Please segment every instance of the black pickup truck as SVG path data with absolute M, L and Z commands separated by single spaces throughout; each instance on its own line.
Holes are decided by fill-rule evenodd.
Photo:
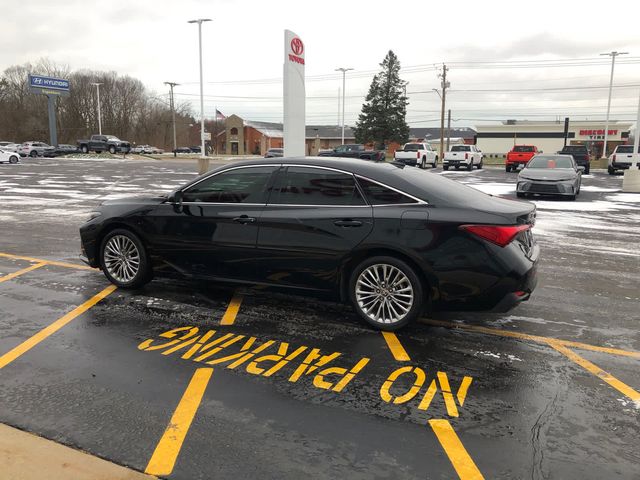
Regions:
M 559 154 L 572 155 L 575 161 L 579 166 L 585 167 L 584 174 L 589 174 L 590 168 L 590 156 L 586 146 L 584 145 L 570 145 L 568 146 L 564 146 L 562 150 L 558 152 Z
M 127 153 L 131 150 L 131 146 L 129 142 L 120 140 L 120 139 L 112 135 L 92 135 L 90 140 L 77 140 L 78 147 L 82 153 L 94 152 L 99 153 L 107 151 L 113 154 L 117 152 Z
M 331 151 L 320 152 L 318 156 L 338 157 L 347 158 L 355 158 L 374 161 L 384 161 L 386 156 L 385 151 L 381 150 L 366 150 L 363 144 L 346 144 L 345 145 L 341 145 L 335 148 Z

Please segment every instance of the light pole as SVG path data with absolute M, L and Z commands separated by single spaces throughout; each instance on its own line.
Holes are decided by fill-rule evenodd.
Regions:
M 608 136 L 609 118 L 611 101 L 614 71 L 615 61 L 616 56 L 621 55 L 628 54 L 628 52 L 621 52 L 613 51 L 609 53 L 605 53 L 599 54 L 605 56 L 611 56 L 612 60 L 611 67 L 610 82 L 609 87 L 608 100 L 606 118 L 604 136 L 604 140 L 602 156 L 601 158 L 607 158 L 606 151 Z
M 353 68 L 348 68 L 341 67 L 334 70 L 337 71 L 341 71 L 343 75 L 342 99 L 342 145 L 344 145 L 345 127 L 345 95 L 346 73 L 348 71 L 353 70 Z
M 202 23 L 211 21 L 212 20 L 207 18 L 203 19 L 190 20 L 188 23 L 198 23 L 199 47 L 199 56 L 200 78 L 200 103 L 201 125 L 201 157 L 205 157 L 205 147 L 204 124 L 204 113 L 203 90 L 203 79 L 202 56 Z
M 100 103 L 99 86 L 103 84 L 103 83 L 92 82 L 91 85 L 92 85 L 96 86 L 97 96 L 97 101 L 98 119 L 99 135 L 102 135 L 101 124 L 101 107 Z
M 164 84 L 169 85 L 170 89 L 170 106 L 172 115 L 173 133 L 173 143 L 174 149 L 173 147 L 174 157 L 178 156 L 176 151 L 177 149 L 176 131 L 175 114 L 174 99 L 173 88 L 179 84 L 172 82 L 164 82 Z

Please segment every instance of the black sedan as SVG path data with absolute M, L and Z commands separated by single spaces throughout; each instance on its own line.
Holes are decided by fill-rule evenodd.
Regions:
M 523 197 L 528 194 L 564 196 L 574 201 L 580 191 L 582 174 L 586 167 L 578 166 L 572 155 L 537 155 L 532 158 L 518 175 L 517 184 L 517 197 Z
M 308 157 L 244 162 L 224 166 L 203 175 L 165 197 L 115 199 L 104 202 L 80 229 L 84 261 L 94 267 L 100 267 L 110 281 L 121 288 L 137 288 L 150 281 L 153 275 L 179 275 L 197 279 L 279 287 L 300 293 L 330 292 L 343 301 L 350 301 L 360 316 L 377 329 L 396 330 L 431 309 L 507 311 L 529 297 L 535 286 L 539 250 L 531 231 L 535 217 L 534 204 L 490 196 L 450 179 L 398 165 L 337 158 Z

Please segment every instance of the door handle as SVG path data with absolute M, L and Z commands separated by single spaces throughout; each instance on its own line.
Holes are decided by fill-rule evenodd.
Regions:
M 357 227 L 362 226 L 362 222 L 361 221 L 353 220 L 336 220 L 333 224 L 339 227 Z
M 235 217 L 234 216 L 233 221 L 239 223 L 244 224 L 253 223 L 257 220 L 256 219 L 255 217 L 250 217 L 246 215 L 241 215 L 243 216 Z

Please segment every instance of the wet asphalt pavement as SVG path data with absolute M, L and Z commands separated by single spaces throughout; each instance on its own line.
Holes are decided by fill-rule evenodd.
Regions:
M 234 289 L 219 285 L 155 280 L 137 292 L 117 290 L 0 369 L 0 421 L 144 472 L 197 368 L 214 368 L 171 473 L 165 476 L 175 479 L 274 478 L 426 479 L 480 478 L 527 479 L 631 479 L 640 478 L 640 334 L 640 250 L 640 194 L 621 194 L 622 177 L 594 171 L 584 178 L 579 200 L 538 199 L 538 220 L 534 230 L 542 250 L 538 286 L 531 299 L 508 314 L 438 313 L 387 338 L 365 326 L 347 306 L 258 289 Z M 195 176 L 195 162 L 37 159 L 17 165 L 0 165 L 0 255 L 0 276 L 0 357 L 109 286 L 101 272 L 50 263 L 5 281 L 2 277 L 35 264 L 37 258 L 79 264 L 79 225 L 101 199 L 140 193 L 165 192 Z M 489 193 L 515 198 L 515 176 L 496 167 L 444 174 Z M 232 305 L 240 305 L 232 324 L 220 325 L 228 316 Z M 420 174 L 443 174 L 441 169 Z

